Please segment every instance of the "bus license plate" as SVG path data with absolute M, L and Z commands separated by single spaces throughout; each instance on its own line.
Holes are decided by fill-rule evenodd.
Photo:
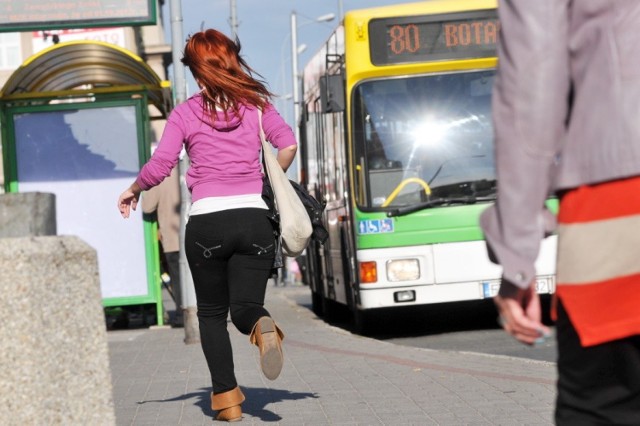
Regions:
M 542 294 L 551 294 L 555 292 L 555 280 L 553 276 L 546 277 L 541 277 L 536 280 L 536 289 L 537 293 Z
M 537 293 L 542 294 L 551 294 L 555 292 L 555 282 L 554 277 L 550 276 L 540 277 L 536 279 L 536 289 Z M 491 298 L 497 295 L 500 285 L 499 279 L 494 281 L 486 281 L 481 283 L 481 292 L 483 298 Z

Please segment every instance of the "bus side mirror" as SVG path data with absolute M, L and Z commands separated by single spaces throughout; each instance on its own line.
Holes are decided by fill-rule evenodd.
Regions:
M 321 112 L 324 113 L 341 112 L 345 110 L 345 88 L 343 76 L 339 74 L 337 75 L 325 75 L 321 77 L 320 82 Z

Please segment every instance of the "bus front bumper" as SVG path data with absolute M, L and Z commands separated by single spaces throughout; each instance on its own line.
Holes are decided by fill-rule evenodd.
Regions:
M 359 309 L 363 310 L 388 307 L 445 303 L 464 301 L 488 299 L 493 297 L 497 294 L 500 284 L 500 280 L 479 281 L 454 283 L 416 285 L 403 287 L 377 288 L 366 289 L 366 285 L 361 285 Z M 555 292 L 555 275 L 541 275 L 536 278 L 536 286 L 538 294 L 551 294 Z

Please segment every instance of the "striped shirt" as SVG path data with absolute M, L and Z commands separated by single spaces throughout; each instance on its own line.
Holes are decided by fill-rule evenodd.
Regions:
M 561 200 L 558 218 L 558 230 L 557 297 L 561 300 L 579 336 L 583 346 L 589 346 L 640 334 L 640 177 L 582 186 L 566 193 Z

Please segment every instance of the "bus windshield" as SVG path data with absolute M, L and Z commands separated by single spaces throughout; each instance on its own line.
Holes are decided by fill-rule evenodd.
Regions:
M 354 92 L 354 144 L 356 164 L 357 199 L 360 206 L 369 209 L 380 209 L 414 205 L 434 200 L 442 201 L 468 198 L 489 199 L 495 196 L 496 186 L 493 135 L 491 120 L 491 93 L 495 70 L 476 71 L 369 81 L 361 83 Z

